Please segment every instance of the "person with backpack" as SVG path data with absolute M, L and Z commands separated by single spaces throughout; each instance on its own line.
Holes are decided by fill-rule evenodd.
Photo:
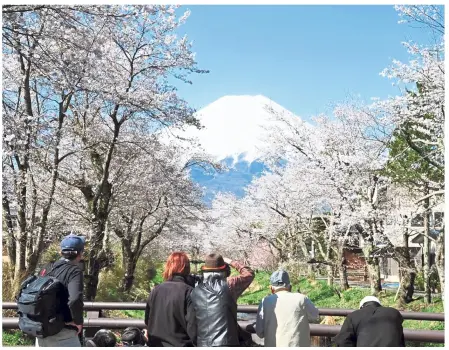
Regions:
M 205 264 L 202 268 L 203 276 L 203 280 L 196 286 L 191 295 L 192 302 L 196 316 L 197 328 L 197 346 L 204 347 L 231 346 L 240 346 L 239 335 L 239 327 L 237 321 L 237 304 L 230 287 L 228 286 L 227 279 L 230 275 L 230 265 L 226 264 L 222 256 L 218 254 L 210 254 L 205 259 Z
M 38 347 L 81 347 L 79 336 L 82 330 L 83 324 L 83 272 L 79 265 L 84 250 L 85 238 L 71 234 L 63 238 L 60 245 L 61 249 L 61 259 L 55 262 L 46 264 L 36 276 L 31 276 L 23 282 L 17 299 L 19 319 L 19 327 L 24 333 L 37 338 Z

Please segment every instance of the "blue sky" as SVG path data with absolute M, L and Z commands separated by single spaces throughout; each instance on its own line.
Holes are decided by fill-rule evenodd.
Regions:
M 408 54 L 401 42 L 411 40 L 424 44 L 432 41 L 432 36 L 424 30 L 413 28 L 405 24 L 398 24 L 399 17 L 392 5 L 366 6 L 313 6 L 299 5 L 295 6 L 182 6 L 180 10 L 191 9 L 191 16 L 179 32 L 187 34 L 194 43 L 194 51 L 200 68 L 210 70 L 209 74 L 192 77 L 193 85 L 178 85 L 180 94 L 194 107 L 199 109 L 225 95 L 265 95 L 305 120 L 320 113 L 330 113 L 332 104 L 344 100 L 352 94 L 368 101 L 372 97 L 384 98 L 400 93 L 389 81 L 378 74 L 391 63 L 393 59 L 408 60 Z M 263 166 L 258 163 L 253 165 L 237 163 L 236 168 L 222 174 L 207 175 L 200 169 L 192 170 L 192 178 L 206 188 L 204 200 L 209 204 L 217 191 L 231 191 L 239 197 L 244 196 L 244 188 L 254 176 L 260 176 Z
M 388 80 L 379 76 L 379 72 L 390 64 L 392 59 L 407 60 L 407 52 L 400 43 L 411 39 L 420 43 L 430 42 L 431 36 L 423 30 L 412 28 L 405 24 L 397 24 L 399 18 L 392 5 L 366 6 L 344 5 L 320 6 L 294 5 L 286 6 L 206 6 L 182 6 L 180 10 L 190 9 L 192 14 L 180 31 L 188 36 L 193 41 L 199 67 L 210 70 L 209 74 L 192 77 L 194 85 L 179 85 L 179 93 L 194 107 L 199 109 L 223 96 L 236 94 L 265 95 L 304 119 L 322 112 L 329 111 L 330 104 L 343 100 L 350 94 L 361 95 L 365 100 L 374 97 L 386 97 L 398 92 Z

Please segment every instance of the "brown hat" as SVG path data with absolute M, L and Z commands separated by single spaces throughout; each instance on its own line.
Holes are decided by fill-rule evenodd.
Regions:
M 226 269 L 226 265 L 222 256 L 218 254 L 209 254 L 205 259 L 205 264 L 200 268 L 204 271 L 219 271 L 224 270 Z

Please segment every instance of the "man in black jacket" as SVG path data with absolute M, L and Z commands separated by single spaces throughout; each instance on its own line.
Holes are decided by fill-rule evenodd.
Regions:
M 337 346 L 344 347 L 405 347 L 402 323 L 403 323 L 403 318 L 399 311 L 393 308 L 387 307 L 382 307 L 379 299 L 373 296 L 366 296 L 360 303 L 360 310 L 355 311 L 347 316 L 341 328 L 340 332 L 334 339 Z
M 44 267 L 39 273 L 42 276 L 51 276 L 57 278 L 65 287 L 60 298 L 61 304 L 61 308 L 60 312 L 63 314 L 66 325 L 59 333 L 45 338 L 38 338 L 38 347 L 80 347 L 81 345 L 78 335 L 81 333 L 83 325 L 83 273 L 79 265 L 84 249 L 85 241 L 84 237 L 73 235 L 67 235 L 61 242 L 61 259 L 55 262 L 47 264 Z
M 217 254 L 209 254 L 205 260 L 205 264 L 202 268 L 203 274 L 203 279 L 192 292 L 191 297 L 196 316 L 197 328 L 197 346 L 204 347 L 231 346 L 239 346 L 239 330 L 237 320 L 237 303 L 234 299 L 226 280 L 230 273 L 229 265 L 226 264 L 222 256 Z

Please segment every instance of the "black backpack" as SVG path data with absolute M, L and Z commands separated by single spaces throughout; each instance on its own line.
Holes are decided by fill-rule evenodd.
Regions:
M 142 332 L 139 328 L 135 327 L 127 327 L 122 334 L 121 339 L 124 348 L 125 347 L 141 347 L 145 346 L 144 336 Z
M 45 274 L 46 270 L 43 270 L 42 274 L 28 277 L 22 284 L 17 300 L 20 330 L 31 336 L 39 338 L 43 338 L 57 334 L 64 328 L 65 324 L 64 318 L 61 312 L 61 299 L 65 286 L 56 278 Z M 66 264 L 51 264 L 49 273 Z

